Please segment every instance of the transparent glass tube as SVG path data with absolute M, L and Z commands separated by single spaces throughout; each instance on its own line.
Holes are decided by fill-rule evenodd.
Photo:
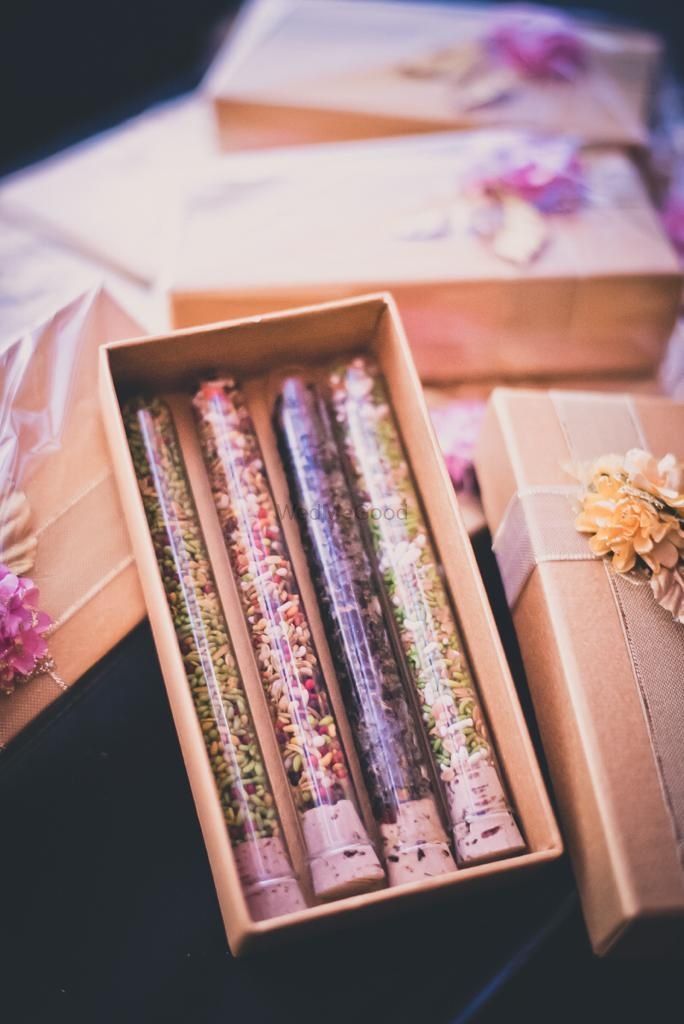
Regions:
M 328 380 L 339 445 L 346 454 L 355 497 L 368 510 L 367 533 L 382 578 L 386 602 L 391 609 L 415 688 L 450 816 L 458 863 L 467 864 L 512 854 L 525 846 L 508 802 L 497 767 L 473 679 L 405 453 L 380 372 L 372 361 L 360 357 L 331 372 Z
M 394 652 L 339 453 L 334 440 L 328 410 L 312 386 L 293 376 L 284 382 L 278 400 L 276 419 L 281 453 L 287 472 L 294 506 L 290 511 L 298 520 L 325 621 L 338 676 L 354 733 L 364 778 L 383 843 L 383 853 L 391 885 L 451 872 L 455 867 L 434 797 L 410 700 Z
M 145 511 L 197 717 L 200 724 L 242 884 L 253 918 L 260 920 L 302 909 L 306 906 L 284 844 L 281 828 L 209 561 L 170 411 L 160 399 L 134 399 L 125 405 L 123 417 Z
M 269 704 L 277 740 L 300 819 L 316 894 L 327 899 L 365 890 L 380 883 L 385 876 L 358 813 L 349 770 L 273 496 L 267 477 L 259 444 L 242 392 L 232 380 L 203 382 L 194 399 L 199 434 L 214 499 L 262 681 Z

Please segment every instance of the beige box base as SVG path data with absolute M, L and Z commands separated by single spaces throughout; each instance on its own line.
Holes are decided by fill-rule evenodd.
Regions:
M 625 956 L 674 955 L 684 950 L 684 872 L 677 853 L 672 824 L 665 806 L 643 707 L 628 656 L 623 630 L 601 560 L 541 563 L 533 572 L 515 604 L 513 617 L 591 940 L 597 953 Z M 505 389 L 495 391 L 489 405 L 476 462 L 485 511 L 492 533 L 496 531 L 511 497 L 519 489 L 560 485 L 572 482 L 563 469 L 569 459 L 567 444 L 548 392 Z M 664 398 L 635 395 L 635 407 L 654 452 L 683 454 L 684 405 Z
M 307 932 L 336 926 L 342 919 L 366 919 L 429 899 L 454 898 L 476 884 L 492 884 L 555 859 L 561 851 L 561 842 L 483 588 L 431 425 L 395 306 L 389 296 L 376 296 L 137 340 L 102 348 L 101 399 L 114 464 L 172 710 L 210 860 L 231 949 L 238 954 Z M 193 386 L 202 375 L 218 371 L 241 379 L 261 443 L 276 501 L 286 500 L 287 488 L 271 426 L 273 375 L 293 365 L 308 367 L 357 352 L 373 352 L 382 367 L 453 598 L 507 784 L 527 845 L 526 851 L 509 859 L 460 870 L 452 874 L 317 905 L 270 921 L 255 922 L 249 915 L 182 663 L 129 452 L 119 404 L 127 394 L 141 392 L 171 396 L 170 402 L 236 653 L 279 808 L 288 849 L 296 870 L 306 884 L 307 874 L 299 826 L 277 749 L 192 423 L 190 404 Z M 284 521 L 284 528 L 359 795 L 363 820 L 371 835 L 378 835 L 361 782 L 361 776 L 296 523 Z M 311 890 L 305 886 L 307 901 L 313 903 Z

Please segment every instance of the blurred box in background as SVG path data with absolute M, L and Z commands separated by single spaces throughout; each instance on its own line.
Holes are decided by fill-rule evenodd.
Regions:
M 247 8 L 207 76 L 204 89 L 214 105 L 222 147 L 232 149 L 353 139 L 456 128 L 515 126 L 548 132 L 560 129 L 585 141 L 640 147 L 647 142 L 646 126 L 662 56 L 661 40 L 650 33 L 561 16 L 542 8 L 525 8 L 527 18 L 537 19 L 531 29 L 542 42 L 534 47 L 535 66 L 522 74 L 511 74 L 511 64 L 492 54 L 492 38 L 504 19 L 520 18 L 520 8 L 507 11 L 505 5 L 482 6 L 325 0 L 254 0 Z
M 633 163 L 619 151 L 585 151 L 578 156 L 563 142 L 544 142 L 509 132 L 450 133 L 292 149 L 224 158 L 189 194 L 183 211 L 169 283 L 174 324 L 181 327 L 348 296 L 375 288 L 391 289 L 398 301 L 422 380 L 434 382 L 610 374 L 653 374 L 674 324 L 681 291 L 680 269 Z M 531 184 L 539 172 L 544 189 Z

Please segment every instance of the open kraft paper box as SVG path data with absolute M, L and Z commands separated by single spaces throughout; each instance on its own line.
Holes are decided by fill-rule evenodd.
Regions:
M 683 656 L 684 628 L 654 601 L 649 585 L 620 580 L 602 559 L 592 558 L 587 537 L 574 530 L 580 487 L 563 467 L 611 453 L 624 454 L 632 447 L 645 447 L 659 458 L 667 452 L 684 457 L 684 404 L 657 397 L 501 389 L 490 400 L 476 460 L 485 511 L 510 604 L 590 936 L 596 953 L 627 956 L 673 955 L 684 950 L 684 850 L 681 831 L 684 806 L 681 733 L 684 705 L 681 674 L 671 681 L 673 658 Z M 640 648 L 633 661 L 626 637 Z
M 383 909 L 403 908 L 422 899 L 455 896 L 473 886 L 492 883 L 555 859 L 561 851 L 561 842 L 483 588 L 436 442 L 398 315 L 390 296 L 378 295 L 111 345 L 102 348 L 101 398 L 113 460 L 167 689 L 212 868 L 231 949 L 236 955 L 294 934 L 339 924 L 341 918 L 375 916 Z M 169 399 L 226 616 L 293 864 L 311 904 L 310 886 L 298 822 L 274 736 L 193 427 L 190 405 L 193 387 L 204 373 L 227 372 L 243 382 L 276 501 L 284 504 L 288 495 L 270 422 L 269 385 L 271 375 L 294 364 L 307 367 L 361 351 L 375 354 L 384 373 L 464 635 L 504 775 L 526 842 L 526 851 L 508 859 L 461 869 L 455 873 L 315 906 L 267 921 L 252 921 L 243 895 L 212 772 L 193 705 L 142 504 L 121 415 L 120 401 L 131 394 L 163 395 Z M 285 533 L 360 799 L 362 817 L 372 836 L 374 827 L 332 665 L 296 522 L 283 518 Z
M 508 91 L 493 89 L 487 102 L 480 84 L 477 98 L 462 62 L 468 47 L 479 46 L 503 12 L 501 8 L 461 5 L 303 0 L 255 0 L 246 10 L 208 74 L 204 88 L 214 107 L 221 147 L 232 150 L 290 144 L 368 138 L 425 131 L 516 125 L 539 131 L 556 132 L 559 126 L 586 142 L 641 147 L 647 140 L 646 126 L 662 54 L 660 40 L 646 32 L 573 20 L 572 24 L 588 54 L 586 69 L 571 81 L 519 78 Z M 485 60 L 486 74 L 501 76 L 501 66 Z M 455 54 L 449 74 L 442 57 L 449 49 Z M 442 74 L 429 69 L 433 58 L 442 59 Z
M 421 378 L 433 384 L 497 377 L 505 379 L 652 374 L 675 323 L 682 285 L 681 271 L 633 163 L 620 151 L 585 152 L 580 155 L 583 199 L 575 212 L 544 215 L 545 243 L 538 255 L 522 266 L 503 259 L 475 229 L 475 208 L 467 184 L 491 167 L 539 158 L 545 166 L 557 157 L 556 148 L 515 132 L 451 133 L 275 151 L 222 158 L 192 190 L 182 211 L 168 276 L 173 324 L 182 327 L 390 288 L 397 301 Z

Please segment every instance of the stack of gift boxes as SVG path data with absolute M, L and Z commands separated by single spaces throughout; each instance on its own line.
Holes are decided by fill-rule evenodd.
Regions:
M 467 536 L 488 526 L 518 636 L 549 767 L 561 830 L 573 863 L 592 946 L 600 954 L 671 952 L 684 936 L 684 446 L 684 405 L 666 396 L 659 369 L 679 315 L 681 267 L 654 205 L 648 159 L 649 125 L 662 55 L 659 41 L 649 34 L 536 10 L 344 0 L 254 0 L 243 13 L 202 88 L 218 149 L 179 189 L 162 274 L 173 330 L 102 347 L 99 388 L 114 470 L 231 947 L 236 953 L 269 945 L 280 937 L 427 899 L 456 897 L 558 858 L 562 844 Z

